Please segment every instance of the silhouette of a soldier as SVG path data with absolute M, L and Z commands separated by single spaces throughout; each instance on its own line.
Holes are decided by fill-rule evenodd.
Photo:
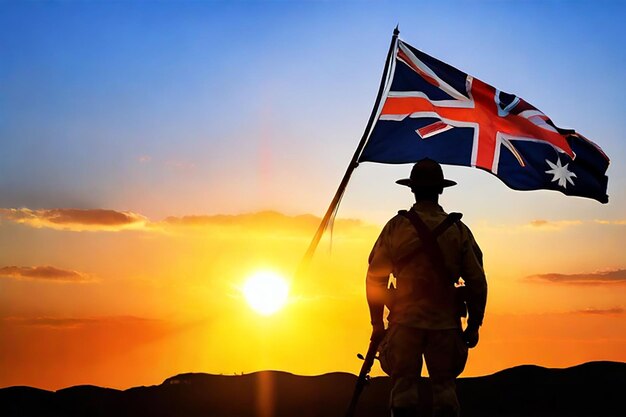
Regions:
M 382 368 L 391 378 L 392 386 L 390 403 L 393 417 L 417 416 L 423 401 L 418 395 L 418 382 L 424 358 L 433 389 L 433 416 L 460 416 L 460 408 L 456 394 L 455 379 L 464 369 L 469 349 L 477 345 L 486 303 L 487 286 L 480 249 L 468 227 L 460 221 L 461 215 L 457 213 L 446 214 L 437 200 L 445 187 L 456 185 L 455 181 L 445 180 L 440 164 L 425 158 L 414 165 L 409 179 L 397 180 L 398 184 L 410 187 L 417 201 L 409 211 L 401 211 L 385 225 L 370 254 L 366 284 L 367 296 L 373 329 L 372 338 L 384 338 L 379 348 Z M 384 305 L 389 309 L 389 328 L 385 331 L 383 321 Z M 466 330 L 462 330 L 461 317 L 468 316 Z

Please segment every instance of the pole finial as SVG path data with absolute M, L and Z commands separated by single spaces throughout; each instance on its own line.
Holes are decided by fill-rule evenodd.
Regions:
M 393 33 L 395 37 L 396 36 L 399 35 L 400 31 L 399 30 L 399 23 L 398 23 L 395 28 Z

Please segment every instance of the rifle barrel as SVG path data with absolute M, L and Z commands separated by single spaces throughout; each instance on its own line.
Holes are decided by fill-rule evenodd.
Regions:
M 354 391 L 347 411 L 345 415 L 347 417 L 353 417 L 356 411 L 356 407 L 360 396 L 366 385 L 368 380 L 369 374 L 373 365 L 379 345 L 381 341 L 379 337 L 370 341 L 369 347 L 362 366 L 358 376 Z

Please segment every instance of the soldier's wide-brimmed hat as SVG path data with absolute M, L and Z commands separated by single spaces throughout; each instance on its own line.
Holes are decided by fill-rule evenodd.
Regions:
M 443 188 L 453 186 L 457 184 L 455 181 L 449 180 L 444 178 L 443 171 L 439 163 L 429 158 L 425 158 L 417 162 L 413 167 L 411 171 L 410 178 L 400 179 L 395 183 L 413 188 L 432 188 L 441 187 Z

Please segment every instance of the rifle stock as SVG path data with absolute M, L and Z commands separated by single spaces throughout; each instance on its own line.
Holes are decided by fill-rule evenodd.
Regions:
M 369 373 L 373 365 L 379 345 L 382 339 L 381 337 L 371 338 L 367 353 L 360 371 L 358 377 L 352 397 L 347 411 L 345 415 L 347 417 L 353 417 L 355 414 L 356 408 L 359 398 L 369 379 Z

